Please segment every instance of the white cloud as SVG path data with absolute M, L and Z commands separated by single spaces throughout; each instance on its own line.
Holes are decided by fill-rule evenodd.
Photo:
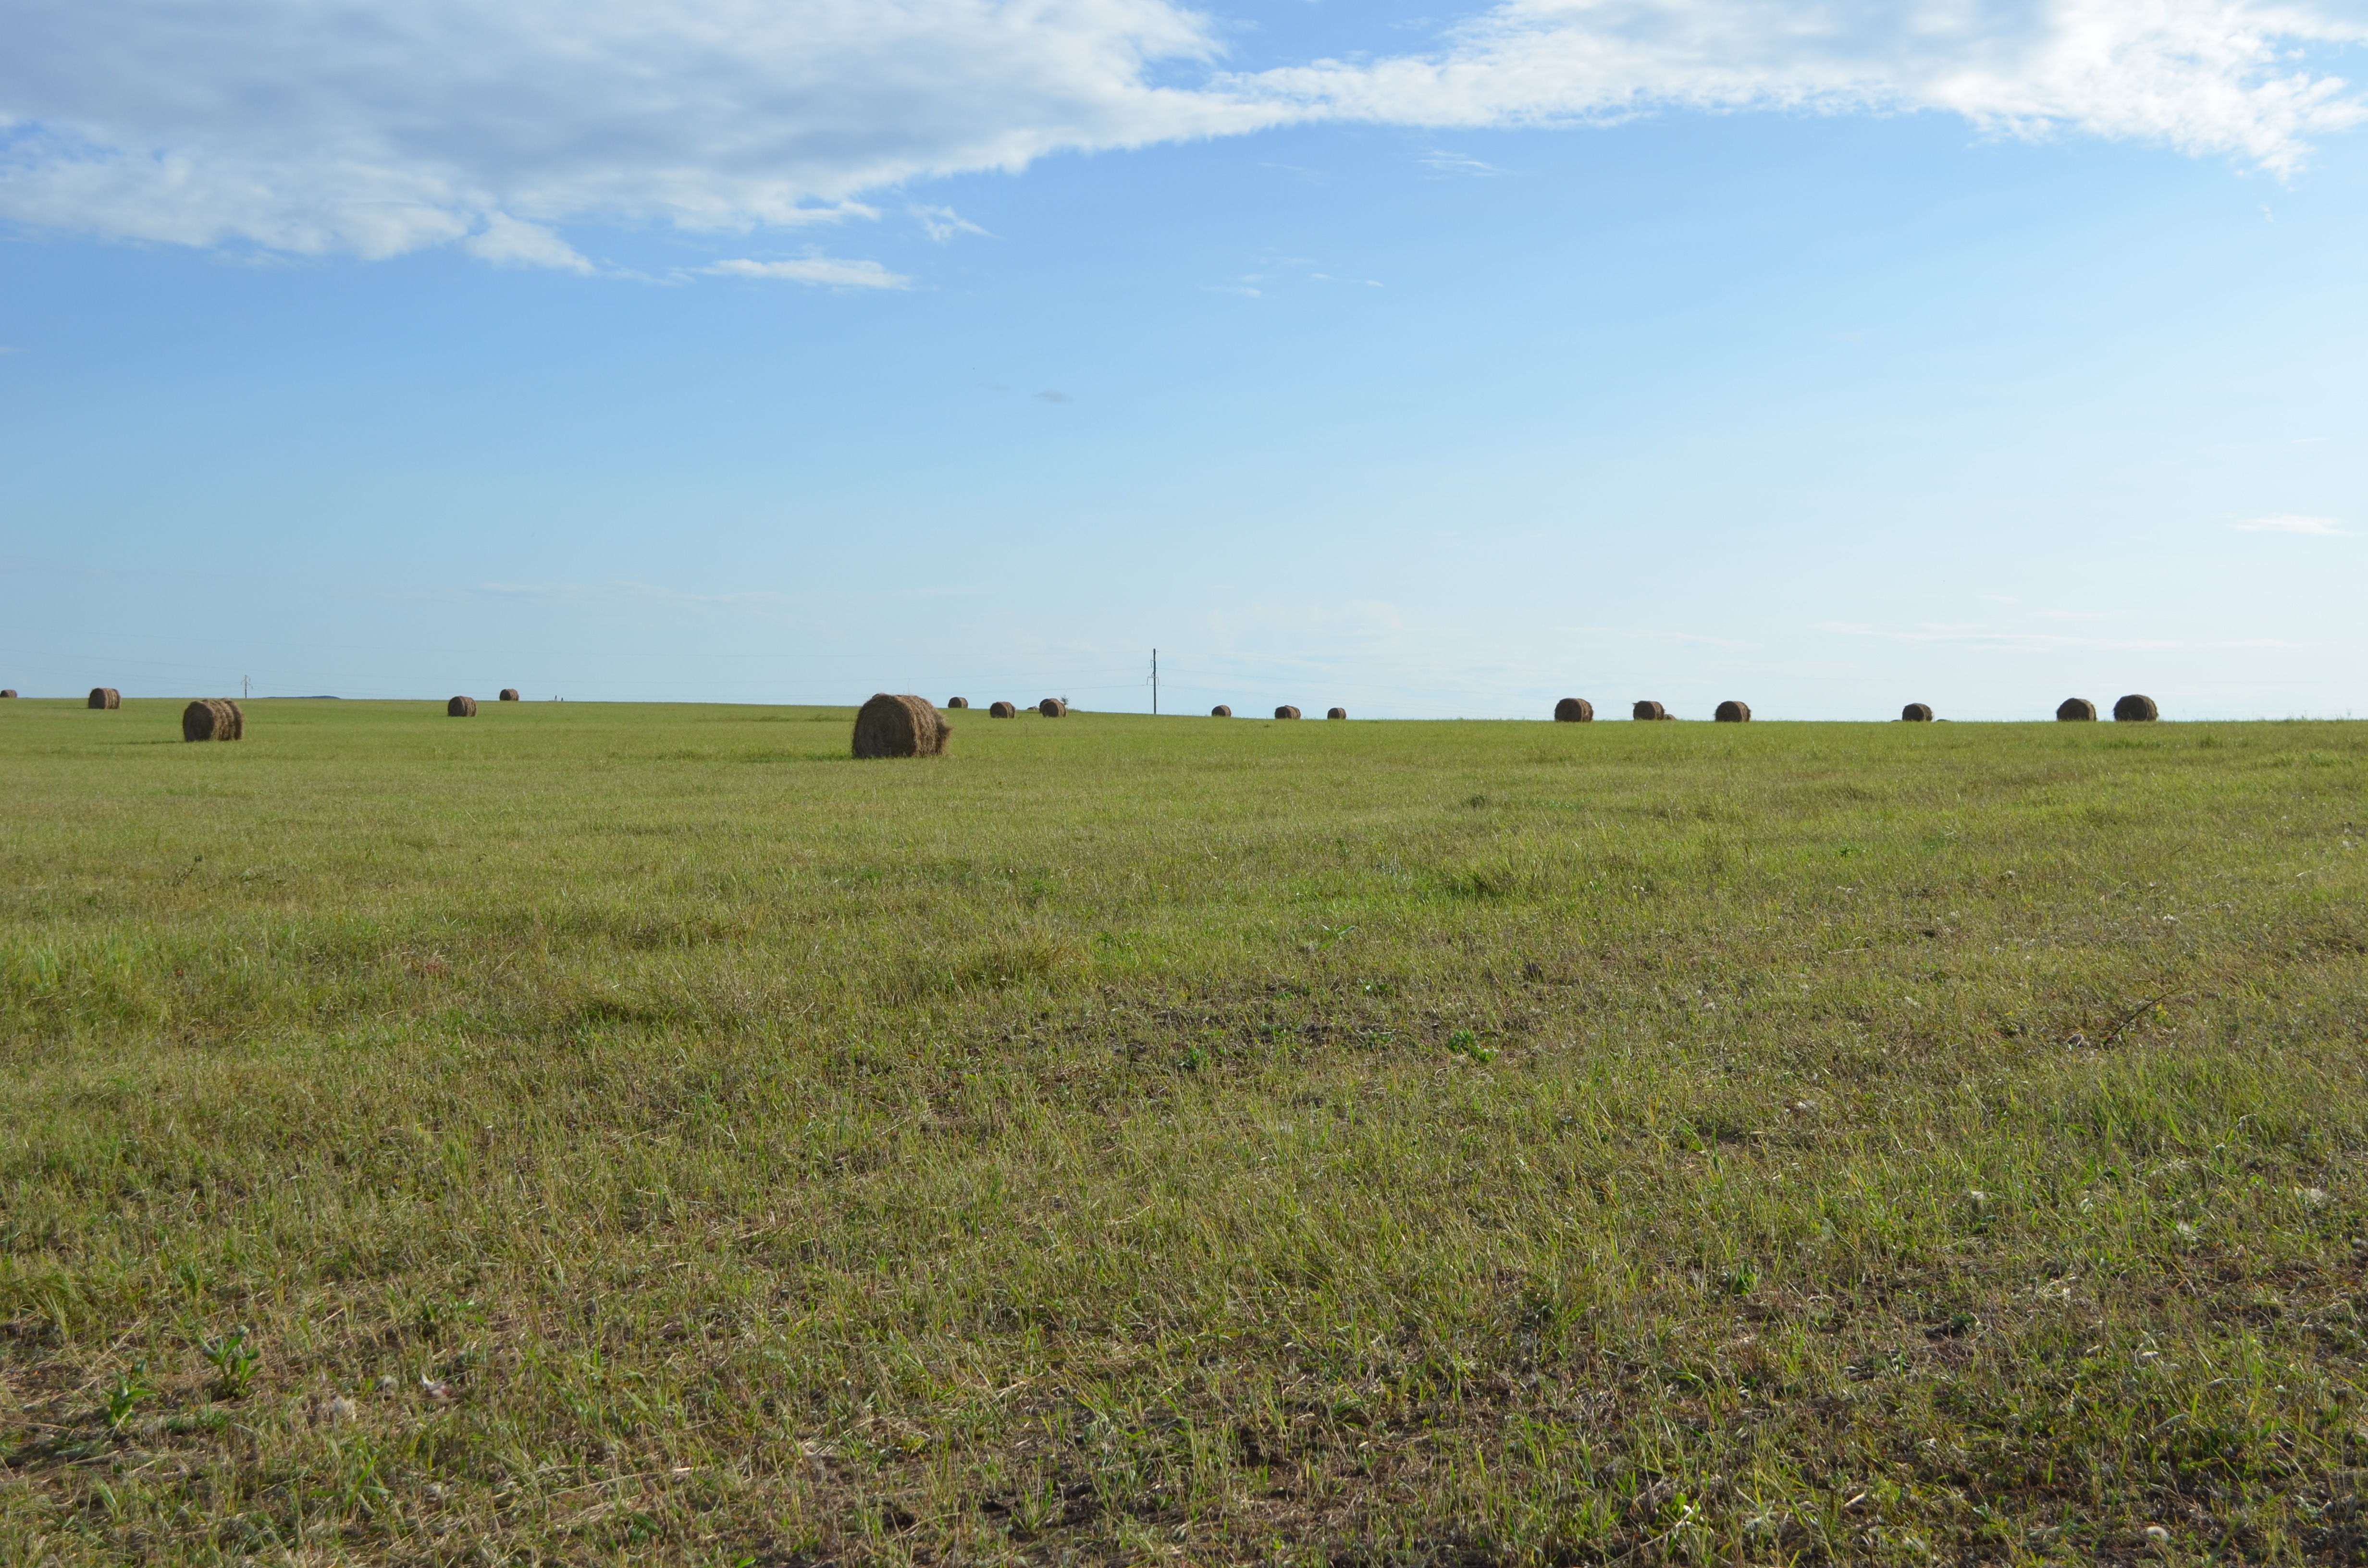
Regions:
M 2368 28 L 2304 6 L 2264 0 L 1510 0 L 1454 31 L 1443 51 L 1353 65 L 1330 61 L 1259 74 L 1256 86 L 1329 116 L 1443 127 L 1611 120 L 1661 108 L 1955 112 L 1991 131 L 2033 136 L 2063 126 L 2105 136 L 2156 141 L 2192 153 L 2234 153 L 2282 173 L 2300 166 L 2307 137 L 2357 124 L 2368 112 L 2340 80 L 2310 72 L 2297 48 L 2368 40 Z
M 488 217 L 484 231 L 461 242 L 461 248 L 482 259 L 500 265 L 534 266 L 585 272 L 592 271 L 591 264 L 554 232 L 541 225 L 525 222 L 496 211 Z
M 1446 129 L 1606 121 L 1661 108 L 1954 112 L 2001 134 L 2070 129 L 2243 158 L 2282 174 L 2300 166 L 2310 139 L 2360 121 L 2362 102 L 2309 55 L 2368 35 L 2309 0 L 1509 0 L 1445 32 L 1432 51 L 1353 62 L 1327 59 L 1260 74 L 1220 71 L 1219 23 L 1172 0 L 0 0 L 0 216 L 43 228 L 179 244 L 382 256 L 448 243 L 507 264 L 588 267 L 553 227 L 579 222 L 651 222 L 698 231 L 743 232 L 873 214 L 854 199 L 929 176 L 1022 166 L 1058 151 L 1127 148 L 1312 120 L 1349 119 Z M 943 209 L 916 209 L 926 224 L 962 225 Z
M 845 288 L 901 290 L 910 287 L 909 278 L 891 272 L 876 261 L 810 257 L 802 259 L 767 262 L 743 258 L 723 260 L 703 270 L 716 275 L 781 280 Z
M 1490 164 L 1458 153 L 1443 151 L 1433 151 L 1416 160 L 1424 166 L 1442 174 L 1456 174 L 1486 177 L 1497 175 L 1502 172 Z
M 2230 527 L 2237 531 L 2290 533 L 2326 536 L 2344 536 L 2349 533 L 2333 519 L 2310 516 L 2285 515 L 2261 517 L 2232 523 Z
M 992 237 L 982 226 L 962 217 L 950 207 L 916 205 L 908 210 L 918 219 L 928 237 L 942 245 L 961 233 Z

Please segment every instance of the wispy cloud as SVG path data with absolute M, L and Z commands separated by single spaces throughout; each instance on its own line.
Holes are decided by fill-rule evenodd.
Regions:
M 2123 650 L 2299 649 L 2309 645 L 2279 639 L 2198 640 L 2155 638 L 2111 638 L 1996 631 L 1968 626 L 1931 625 L 1899 628 L 1866 623 L 1813 622 L 1808 630 L 1831 634 L 1920 644 L 1952 644 L 2027 650 L 2068 649 Z
M 1503 171 L 1486 162 L 1461 154 L 1443 151 L 1433 151 L 1418 158 L 1417 163 L 1437 172 L 1486 177 L 1500 175 Z
M 1047 389 L 1037 392 L 1033 395 L 1039 400 L 1056 404 L 1068 404 L 1074 401 L 1067 393 L 1057 390 Z
M 933 242 L 942 244 L 963 233 L 993 238 L 987 230 L 971 221 L 962 218 L 951 207 L 915 205 L 907 209 L 921 223 L 925 232 Z
M 496 212 L 489 216 L 483 231 L 461 242 L 461 249 L 482 259 L 497 265 L 546 267 L 586 273 L 594 270 L 591 263 L 552 229 Z
M 701 270 L 715 275 L 790 281 L 811 285 L 874 290 L 901 290 L 910 288 L 910 279 L 870 260 L 846 260 L 820 256 L 768 262 L 743 258 L 723 260 Z
M 2280 515 L 2233 522 L 2228 526 L 2237 531 L 2285 533 L 2327 536 L 2347 536 L 2350 530 L 2343 528 L 2333 519 L 2313 516 Z

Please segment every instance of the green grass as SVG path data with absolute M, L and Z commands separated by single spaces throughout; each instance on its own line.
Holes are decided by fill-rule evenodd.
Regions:
M 464 723 L 427 704 L 255 702 L 243 744 L 181 745 L 173 704 L 0 706 L 0 1561 L 192 1562 L 1794 1562 L 2362 1561 L 2367 1556 L 2368 1078 L 2368 727 L 1398 723 L 955 716 L 953 755 L 921 763 L 846 761 L 849 710 L 503 705 Z

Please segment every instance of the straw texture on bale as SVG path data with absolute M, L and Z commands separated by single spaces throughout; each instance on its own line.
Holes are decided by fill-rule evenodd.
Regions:
M 992 703 L 988 710 L 991 717 L 1000 719 L 1015 718 L 1018 710 L 1013 703 L 1006 700 L 999 700 Z
M 1558 701 L 1554 711 L 1554 721 L 1560 722 L 1593 722 L 1594 710 L 1588 699 L 1577 698 L 1565 698 Z
M 0 688 L 0 699 L 17 699 L 18 694 L 15 688 Z
M 1349 717 L 1345 708 L 1336 706 L 1328 710 L 1326 716 L 1327 720 L 1336 720 L 1344 721 Z
M 1065 717 L 1068 711 L 1065 702 L 1059 699 L 1047 697 L 1036 708 L 1041 716 L 1047 718 L 1057 718 Z
M 914 695 L 877 693 L 858 711 L 853 733 L 853 756 L 858 758 L 927 756 L 944 755 L 951 730 L 939 711 L 925 699 Z
M 2152 698 L 2140 694 L 2132 694 L 2122 697 L 2115 704 L 2112 712 L 2113 719 L 2118 722 L 2153 722 L 2158 719 L 2158 710 Z
M 968 710 L 971 705 L 966 698 L 957 696 L 947 702 L 946 707 L 951 710 Z
M 2056 709 L 2055 719 L 2060 722 L 2085 722 L 2095 721 L 2099 715 L 2096 706 L 2092 701 L 2079 698 L 2068 698 Z
M 1903 722 L 1931 722 L 1934 718 L 1934 711 L 1930 705 L 1918 702 L 1911 702 L 1904 707 L 1900 716 Z
M 1661 702 L 1650 700 L 1637 700 L 1633 707 L 1632 718 L 1636 721 L 1656 721 L 1669 717 Z
M 1302 718 L 1301 710 L 1293 706 L 1285 705 L 1277 707 L 1274 711 L 1274 718 L 1278 720 L 1298 720 Z
M 516 688 L 506 688 L 499 690 L 497 700 L 504 702 L 517 702 L 521 700 L 520 692 Z
M 185 709 L 181 719 L 184 742 L 233 741 L 243 739 L 243 711 L 235 701 L 226 699 L 192 700 Z
M 1221 718 L 1229 718 L 1233 716 L 1232 710 L 1228 705 L 1220 704 L 1212 708 L 1211 716 Z
M 118 710 L 121 704 L 118 688 L 106 687 L 93 687 L 87 699 L 87 707 L 92 710 Z
M 1747 703 L 1730 699 L 1720 703 L 1714 712 L 1714 721 L 1721 722 L 1743 722 L 1751 721 L 1751 710 Z
M 472 698 L 465 696 L 453 696 L 447 704 L 447 715 L 454 717 L 472 717 L 477 715 L 478 705 Z

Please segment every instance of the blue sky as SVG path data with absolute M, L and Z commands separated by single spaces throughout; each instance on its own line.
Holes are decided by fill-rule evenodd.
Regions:
M 2171 718 L 2366 712 L 2368 156 L 2358 8 L 2089 4 L 1817 6 L 1730 0 L 1539 0 L 1424 16 L 1294 3 L 1194 12 L 1145 0 L 479 5 L 370 0 L 0 0 L 13 46 L 0 70 L 0 683 L 32 693 L 313 693 L 853 702 L 879 688 L 1143 709 L 1156 644 L 1167 710 L 1346 705 L 1359 716 L 1543 716 L 1558 696 L 1661 699 L 1690 717 L 1739 696 L 1762 718 L 1886 718 L 1913 699 L 1961 719 L 2044 717 L 2063 696 L 2150 691 Z

